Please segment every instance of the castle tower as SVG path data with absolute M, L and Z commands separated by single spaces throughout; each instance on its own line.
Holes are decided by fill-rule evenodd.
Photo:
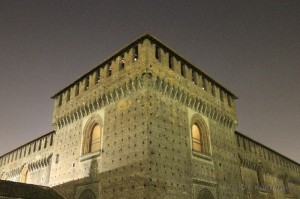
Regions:
M 234 131 L 237 123 L 234 101 L 235 95 L 151 35 L 145 34 L 53 96 L 55 103 L 52 123 L 56 131 L 55 144 L 49 186 L 53 186 L 62 193 L 72 198 L 180 198 L 239 198 L 240 192 L 231 188 L 241 182 L 239 160 L 236 151 L 235 135 Z
M 235 131 L 237 121 L 234 101 L 235 95 L 171 49 L 149 34 L 146 34 L 134 41 L 53 96 L 54 102 L 54 109 L 52 123 L 55 130 L 27 143 L 0 157 L 0 197 L 18 198 L 23 197 L 40 198 L 40 195 L 51 194 L 57 198 L 80 199 L 113 199 L 118 198 L 127 199 L 232 199 L 269 199 L 300 198 L 300 164 L 240 133 Z M 1 187 L 17 186 L 10 190 Z

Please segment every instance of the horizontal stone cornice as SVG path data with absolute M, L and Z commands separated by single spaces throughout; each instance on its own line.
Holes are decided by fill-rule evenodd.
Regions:
M 241 166 L 249 169 L 257 171 L 256 170 L 258 169 L 259 163 L 257 160 L 250 159 L 240 154 L 239 153 L 238 157 L 240 161 Z
M 31 171 L 38 170 L 38 169 L 46 167 L 51 163 L 52 153 L 51 154 L 38 159 L 39 160 L 30 161 L 27 163 L 25 163 L 18 167 L 14 169 L 10 170 L 6 172 L 5 172 L 8 178 L 19 176 L 22 171 L 23 167 L 27 164 L 28 164 L 28 170 Z
M 275 176 L 277 172 L 271 167 L 270 167 L 262 162 L 261 161 L 261 160 L 257 158 L 253 158 L 246 156 L 244 156 L 240 154 L 238 154 L 238 157 L 240 161 L 242 167 L 244 167 L 255 171 L 256 172 L 259 167 L 262 166 L 264 169 L 265 174 L 271 175 Z
M 37 170 L 41 168 L 47 167 L 51 162 L 51 159 L 53 154 L 52 153 L 49 155 L 44 157 L 37 160 L 33 161 L 28 164 L 28 168 L 30 172 L 31 171 Z
M 56 130 L 61 128 L 75 121 L 88 115 L 93 112 L 102 108 L 120 99 L 125 97 L 138 90 L 145 88 L 149 89 L 153 89 L 165 96 L 177 101 L 182 104 L 214 120 L 219 123 L 228 128 L 234 128 L 237 124 L 236 120 L 233 115 L 224 111 L 224 110 L 219 107 L 208 102 L 189 90 L 181 86 L 178 82 L 174 80 L 159 74 L 155 74 L 152 70 L 146 69 L 141 75 L 137 75 L 128 79 L 122 83 L 120 83 L 108 90 L 101 89 L 101 91 L 97 94 L 93 94 L 93 97 L 91 97 L 80 106 L 76 106 L 67 112 L 62 113 L 60 117 L 56 119 L 53 125 Z
M 179 81 L 175 81 L 158 73 L 157 74 L 149 72 L 149 75 L 153 76 L 149 79 L 151 87 L 159 92 L 164 95 L 194 110 L 203 114 L 221 124 L 226 127 L 231 128 L 235 128 L 237 123 L 235 119 L 231 114 L 226 112 L 221 108 L 216 105 L 214 105 L 206 100 L 200 97 L 194 92 L 189 89 L 184 88 L 186 87 L 181 86 Z
M 56 130 L 61 128 L 68 124 L 72 123 L 77 120 L 86 116 L 89 114 L 106 106 L 142 88 L 141 83 L 141 79 L 135 76 L 129 79 L 121 84 L 118 84 L 118 86 L 111 87 L 110 89 L 104 90 L 102 89 L 99 93 L 95 94 L 87 100 L 81 105 L 74 106 L 67 112 L 63 113 L 62 112 L 60 117 L 56 119 L 56 120 L 53 125 Z

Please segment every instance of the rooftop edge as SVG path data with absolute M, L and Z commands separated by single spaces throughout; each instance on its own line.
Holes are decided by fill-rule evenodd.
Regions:
M 145 34 L 139 37 L 118 51 L 101 63 L 94 67 L 86 73 L 80 77 L 64 88 L 59 91 L 50 98 L 54 99 L 57 96 L 64 92 L 74 85 L 74 84 L 83 79 L 91 73 L 100 68 L 100 67 L 105 65 L 114 59 L 118 56 L 137 44 L 146 39 L 148 39 L 152 42 L 158 44 L 160 47 L 169 51 L 174 55 L 178 57 L 182 60 L 187 64 L 190 65 L 196 69 L 197 71 L 206 76 L 206 78 L 213 82 L 231 95 L 234 99 L 238 99 L 238 97 L 219 83 L 204 72 L 201 70 L 196 66 L 188 61 L 171 48 L 164 44 L 158 39 L 152 35 L 148 33 L 145 33 Z
M 262 144 L 259 142 L 241 133 L 237 131 L 235 131 L 235 134 L 239 135 L 248 139 L 254 142 L 259 145 L 260 145 L 278 155 L 283 157 L 292 162 L 298 165 L 299 167 L 300 165 L 300 163 L 296 162 L 296 161 L 291 159 L 288 157 L 287 157 L 284 155 L 278 152 L 263 144 Z

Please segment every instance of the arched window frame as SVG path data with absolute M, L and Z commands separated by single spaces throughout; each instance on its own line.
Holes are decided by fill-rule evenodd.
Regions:
M 201 198 L 210 199 L 214 199 L 215 198 L 211 191 L 209 189 L 205 188 L 203 189 L 201 189 L 197 196 L 197 199 L 203 199 Z
M 83 130 L 83 134 L 82 151 L 82 155 L 84 155 L 92 153 L 98 153 L 102 151 L 102 146 L 103 128 L 103 124 L 102 120 L 100 116 L 95 114 L 96 115 L 92 115 L 86 123 L 86 124 Z M 100 147 L 99 151 L 95 151 L 93 152 L 91 151 L 92 137 L 93 131 L 95 127 L 95 126 L 99 125 L 100 127 Z
M 195 114 L 191 119 L 190 126 L 191 144 L 192 152 L 198 154 L 211 155 L 210 139 L 209 130 L 207 125 L 203 118 L 198 114 Z M 193 144 L 193 134 L 192 129 L 194 124 L 195 125 L 199 128 L 200 133 L 201 151 L 195 150 L 194 151 Z
M 96 199 L 96 195 L 95 194 L 92 190 L 88 189 L 85 190 L 80 194 L 79 199 L 88 199 L 86 198 L 92 199 Z
M 259 163 L 258 167 L 257 168 L 257 175 L 258 185 L 260 186 L 264 186 L 265 184 L 265 178 L 264 169 L 262 163 Z
M 21 171 L 20 176 L 20 180 L 18 180 L 22 183 L 27 183 L 28 181 L 28 175 L 29 169 L 28 168 L 28 164 L 24 164 L 24 165 Z

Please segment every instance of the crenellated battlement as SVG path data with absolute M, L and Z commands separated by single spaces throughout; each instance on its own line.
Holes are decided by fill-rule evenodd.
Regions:
M 36 156 L 36 154 L 40 154 L 44 151 L 48 151 L 54 144 L 55 134 L 55 132 L 53 131 L 36 139 L 7 153 L 1 156 L 0 159 L 0 167 L 3 167 L 7 165 L 13 164 L 20 161 L 25 158 L 26 159 L 30 156 Z
M 177 79 L 186 79 L 192 84 L 202 89 L 206 94 L 211 96 L 216 99 L 225 106 L 234 109 L 234 101 L 237 97 L 198 68 L 179 55 L 174 51 L 149 34 L 146 34 L 133 42 L 100 64 L 52 97 L 55 101 L 53 120 L 54 124 L 57 119 L 57 113 L 66 106 L 66 105 L 78 100 L 79 96 L 85 95 L 85 91 L 91 90 L 95 88 L 109 89 L 109 87 L 114 87 L 118 86 L 118 81 L 122 81 L 122 79 L 132 75 L 134 71 L 144 72 L 147 67 L 160 68 L 170 71 L 168 72 L 176 75 Z
M 200 87 L 204 91 L 209 95 L 222 102 L 227 106 L 234 108 L 233 100 L 238 98 L 235 95 L 202 71 L 197 67 L 189 62 L 184 58 L 176 53 L 175 51 L 163 44 L 155 38 L 150 38 L 151 44 L 148 50 L 148 57 L 152 62 L 152 64 L 158 68 L 168 69 L 173 72 L 177 75 L 177 79 L 185 79 L 196 86 Z
M 52 98 L 55 99 L 55 108 L 59 107 L 67 103 L 74 98 L 81 95 L 86 91 L 100 84 L 104 84 L 104 83 L 112 80 L 117 78 L 120 74 L 126 74 L 128 66 L 131 65 L 136 65 L 137 62 L 139 62 L 140 52 L 141 48 L 140 39 L 139 39 L 126 47 L 100 64 L 68 86 L 53 96 Z
M 238 149 L 238 155 L 242 166 L 253 170 L 257 170 L 260 164 L 265 168 L 265 172 L 275 175 L 279 175 L 280 178 L 288 173 L 290 178 L 298 175 L 300 171 L 300 164 L 286 157 L 264 145 L 238 132 L 235 132 L 236 137 L 236 141 Z

